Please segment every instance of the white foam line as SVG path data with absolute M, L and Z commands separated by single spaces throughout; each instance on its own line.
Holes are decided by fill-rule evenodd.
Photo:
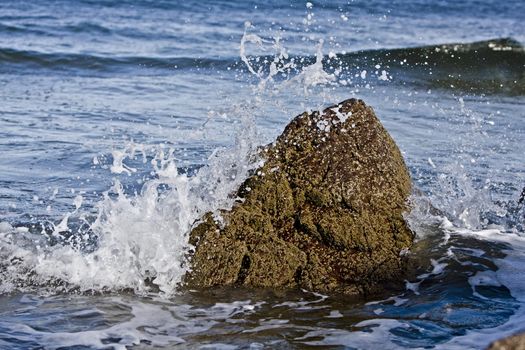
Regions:
M 405 348 L 398 345 L 391 341 L 396 337 L 389 331 L 394 328 L 405 328 L 409 327 L 406 323 L 392 319 L 374 319 L 361 322 L 355 325 L 357 327 L 371 327 L 372 331 L 354 331 L 339 329 L 330 329 L 316 330 L 309 332 L 303 336 L 294 340 L 304 340 L 303 344 L 313 346 L 350 346 L 357 349 L 387 349 L 396 350 Z M 309 340 L 307 339 L 322 337 L 322 340 Z

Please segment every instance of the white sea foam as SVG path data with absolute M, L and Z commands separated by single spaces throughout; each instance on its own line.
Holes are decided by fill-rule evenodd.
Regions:
M 360 331 L 353 331 L 341 329 L 326 329 L 310 331 L 303 336 L 295 339 L 302 342 L 306 345 L 311 346 L 346 346 L 350 345 L 354 348 L 359 349 L 387 348 L 390 349 L 404 349 L 391 340 L 396 337 L 389 330 L 399 327 L 406 329 L 407 325 L 401 321 L 390 319 L 374 319 L 357 323 L 355 327 L 367 329 Z
M 58 224 L 52 224 L 51 237 L 63 243 L 52 245 L 47 244 L 45 231 L 40 237 L 30 234 L 22 235 L 5 222 L 0 226 L 3 261 L 17 261 L 0 272 L 2 276 L 1 291 L 9 291 L 17 286 L 30 284 L 43 285 L 56 281 L 62 281 L 64 289 L 75 288 L 82 290 L 103 290 L 132 289 L 139 293 L 147 292 L 149 288 L 144 281 L 149 280 L 168 296 L 175 291 L 187 269 L 185 258 L 189 248 L 187 235 L 192 226 L 205 212 L 230 207 L 234 200 L 230 195 L 240 184 L 251 170 L 261 165 L 261 161 L 252 153 L 257 145 L 257 137 L 252 133 L 253 127 L 248 125 L 238 138 L 235 148 L 230 150 L 218 150 L 210 156 L 208 164 L 200 169 L 193 178 L 178 172 L 172 151 L 159 147 L 151 161 L 155 177 L 144 184 L 140 193 L 127 195 L 118 178 L 110 190 L 104 193 L 104 199 L 98 203 L 96 220 L 89 222 L 90 230 L 83 232 L 72 232 L 71 221 L 73 217 L 85 220 L 85 216 L 80 213 L 83 197 L 77 196 L 74 201 L 75 210 L 65 214 Z M 145 161 L 145 147 L 136 144 L 126 146 L 125 150 L 113 151 L 112 173 L 129 173 L 135 170 L 124 164 L 125 159 L 133 160 L 137 149 L 141 150 Z M 93 251 L 84 251 L 78 247 L 90 239 L 97 241 Z

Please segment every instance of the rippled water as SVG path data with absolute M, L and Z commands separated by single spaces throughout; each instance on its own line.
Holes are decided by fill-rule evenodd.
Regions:
M 519 201 L 525 182 L 525 97 L 524 5 L 522 1 L 406 2 L 375 1 L 325 2 L 187 2 L 78 0 L 23 3 L 7 0 L 0 4 L 0 263 L 0 349 L 237 348 L 483 348 L 494 339 L 523 330 L 525 286 L 520 277 L 525 271 L 524 208 Z M 228 195 L 259 162 L 251 156 L 257 147 L 274 139 L 295 114 L 321 108 L 351 97 L 363 98 L 374 109 L 403 152 L 418 191 L 413 196 L 414 209 L 407 217 L 418 237 L 405 290 L 361 301 L 337 295 L 325 296 L 306 291 L 218 289 L 180 292 L 177 285 L 186 270 L 187 232 L 203 212 L 233 205 Z

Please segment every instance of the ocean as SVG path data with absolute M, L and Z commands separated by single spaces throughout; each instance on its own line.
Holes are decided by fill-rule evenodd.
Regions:
M 525 4 L 522 0 L 358 1 L 222 1 L 84 0 L 26 1 L 2 0 L 0 8 L 0 349 L 455 349 L 483 349 L 494 340 L 525 330 L 525 204 L 519 197 L 525 195 Z M 363 300 L 302 290 L 250 290 L 242 288 L 180 289 L 181 279 L 188 269 L 188 232 L 203 213 L 233 206 L 231 194 L 260 163 L 255 155 L 259 147 L 273 141 L 293 117 L 305 111 L 319 110 L 352 97 L 363 99 L 374 110 L 401 150 L 413 179 L 412 211 L 405 215 L 417 238 L 411 254 L 416 276 L 405 281 L 406 290 Z

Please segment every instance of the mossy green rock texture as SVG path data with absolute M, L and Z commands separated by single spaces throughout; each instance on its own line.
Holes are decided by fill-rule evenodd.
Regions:
M 326 109 L 322 112 L 304 113 L 293 119 L 276 141 L 262 151 L 265 161 L 264 165 L 245 181 L 236 194 L 239 200 L 230 211 L 220 211 L 221 223 L 216 221 L 211 213 L 204 216 L 190 234 L 190 242 L 195 248 L 191 261 L 191 270 L 184 279 L 192 287 L 207 287 L 219 285 L 240 285 L 256 287 L 297 287 L 320 292 L 333 292 L 357 295 L 373 294 L 402 281 L 406 263 L 404 252 L 411 247 L 414 237 L 402 215 L 408 208 L 407 199 L 411 191 L 411 180 L 399 149 L 370 108 L 361 100 L 351 99 Z

